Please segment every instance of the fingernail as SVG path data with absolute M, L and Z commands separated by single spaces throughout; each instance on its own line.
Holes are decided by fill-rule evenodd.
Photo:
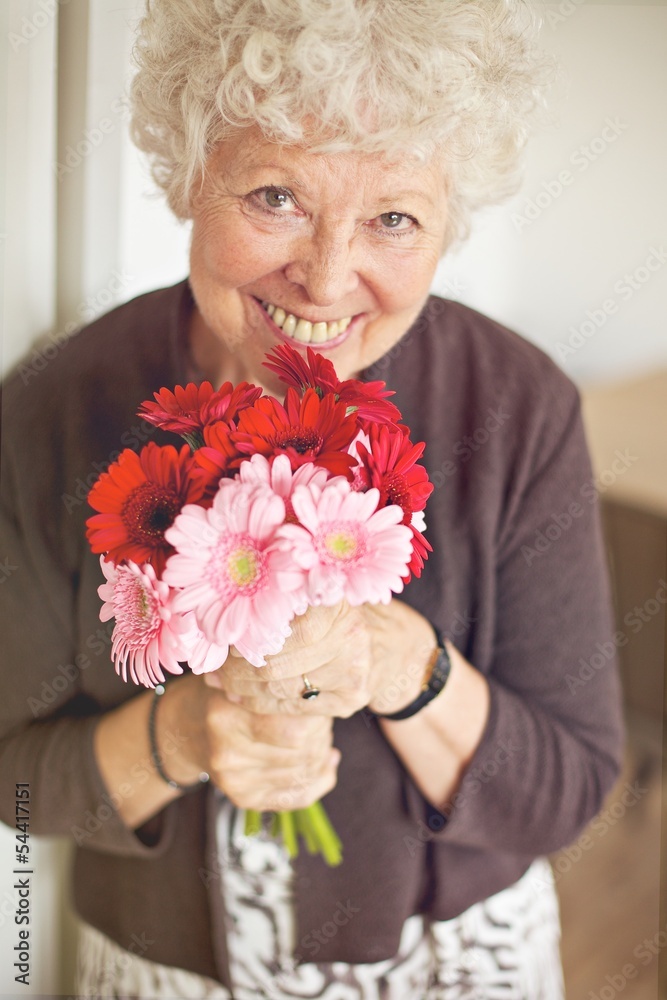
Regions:
M 242 698 L 238 695 L 227 693 L 225 696 L 228 701 L 235 704 L 242 704 Z

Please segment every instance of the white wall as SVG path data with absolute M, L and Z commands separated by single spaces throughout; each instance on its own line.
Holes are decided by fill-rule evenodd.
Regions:
M 434 289 L 478 308 L 521 332 L 549 351 L 575 379 L 587 381 L 621 377 L 667 363 L 667 341 L 663 322 L 666 267 L 642 271 L 650 250 L 667 244 L 667 207 L 663 181 L 666 147 L 663 104 L 667 86 L 667 62 L 663 54 L 667 28 L 666 5 L 627 5 L 566 0 L 545 6 L 545 45 L 561 58 L 569 87 L 559 107 L 560 125 L 543 130 L 530 149 L 524 193 L 480 219 L 467 246 L 441 263 Z M 7 369 L 39 335 L 61 333 L 141 291 L 178 280 L 187 273 L 188 228 L 175 222 L 159 200 L 147 196 L 150 185 L 143 165 L 127 139 L 125 98 L 132 33 L 141 4 L 138 0 L 69 0 L 61 9 L 61 62 L 72 97 L 61 105 L 58 132 L 55 127 L 56 17 L 43 12 L 56 9 L 55 0 L 4 0 L 0 4 L 0 47 L 5 61 L 0 69 L 0 283 L 2 290 L 2 365 Z M 64 859 L 61 849 L 42 843 L 36 845 L 39 882 L 33 993 L 47 993 L 65 987 L 57 969 L 62 945 L 57 930 Z M 0 917 L 0 994 L 14 995 L 10 962 L 11 922 Z M 11 891 L 11 833 L 0 829 L 0 915 Z M 617 137 L 594 145 L 593 160 L 584 170 L 581 149 L 601 136 L 606 120 L 619 121 Z M 572 181 L 558 192 L 558 175 L 567 169 Z M 623 277 L 636 274 L 636 291 Z M 63 223 L 56 234 L 56 203 Z M 26 41 L 11 45 L 10 32 Z M 573 327 L 581 333 L 570 345 Z
M 50 168 L 55 140 L 55 98 L 54 83 L 56 34 L 54 17 L 47 16 L 33 0 L 14 0 L 0 5 L 1 99 L 0 127 L 3 141 L 0 150 L 1 175 L 0 234 L 3 337 L 1 346 L 5 366 L 40 331 L 48 328 L 53 321 L 55 260 L 54 252 L 55 200 Z
M 664 170 L 667 159 L 664 96 L 667 91 L 667 5 L 607 4 L 565 0 L 561 3 L 544 5 L 546 47 L 558 57 L 564 70 L 566 91 L 556 106 L 560 122 L 538 134 L 529 151 L 525 184 L 520 194 L 479 221 L 469 245 L 441 264 L 436 288 L 454 288 L 450 294 L 507 324 L 542 346 L 579 383 L 621 378 L 667 364 L 667 337 L 664 320 L 667 265 L 664 252 L 652 256 L 652 248 L 667 250 L 667 202 L 664 191 Z
M 0 344 L 3 365 L 7 365 L 35 336 L 53 325 L 55 313 L 55 201 L 51 173 L 52 152 L 55 140 L 55 98 L 54 83 L 56 39 L 56 19 L 35 0 L 5 0 L 0 6 L 0 258 L 0 315 L 2 319 L 2 336 Z M 66 922 L 61 919 L 69 846 L 58 840 L 30 837 L 31 949 L 37 957 L 31 964 L 30 988 L 15 983 L 14 946 L 20 943 L 14 919 L 19 895 L 14 887 L 15 831 L 0 826 L 0 995 L 12 996 L 50 993 L 59 981 L 62 946 L 61 930 Z M 15 665 L 3 663 L 4 672 Z

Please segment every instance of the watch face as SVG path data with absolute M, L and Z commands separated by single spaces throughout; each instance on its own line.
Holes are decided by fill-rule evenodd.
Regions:
M 429 689 L 435 693 L 439 693 L 445 685 L 448 678 L 451 667 L 451 663 L 447 649 L 443 646 L 434 666 L 429 685 Z
M 426 686 L 412 703 L 398 712 L 387 715 L 376 713 L 378 717 L 397 721 L 411 717 L 433 700 L 436 695 L 443 689 L 448 679 L 451 668 L 451 661 L 447 650 L 442 639 L 438 636 L 439 652 Z

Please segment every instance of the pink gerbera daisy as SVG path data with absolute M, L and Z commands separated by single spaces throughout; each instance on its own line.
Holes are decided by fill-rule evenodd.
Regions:
M 167 533 L 176 553 L 169 560 L 163 576 L 165 581 L 179 590 L 173 606 L 181 612 L 194 612 L 197 623 L 207 640 L 217 645 L 226 656 L 230 645 L 234 645 L 255 666 L 265 665 L 264 655 L 279 651 L 290 632 L 289 623 L 297 611 L 303 610 L 303 573 L 289 557 L 276 537 L 276 530 L 285 520 L 285 505 L 282 499 L 267 487 L 228 479 L 222 481 L 211 508 L 207 510 L 195 505 L 186 506 Z
M 376 488 L 363 493 L 354 491 L 346 480 L 328 484 L 321 490 L 312 485 L 295 489 L 292 500 L 300 524 L 285 524 L 278 533 L 289 544 L 293 559 L 307 571 L 306 593 L 311 604 L 333 605 L 344 598 L 353 606 L 365 603 L 388 603 L 392 593 L 400 593 L 412 549 L 411 528 L 401 523 L 404 514 L 399 506 L 389 506 L 378 510 L 379 492 Z
M 209 641 L 197 626 L 195 622 L 194 633 L 188 659 L 188 664 L 192 672 L 197 675 L 217 670 L 225 661 L 229 651 L 227 645 L 220 646 Z M 185 616 L 195 618 L 190 612 Z
M 285 518 L 289 523 L 296 520 L 291 500 L 294 489 L 299 486 L 307 486 L 313 484 L 321 488 L 326 484 L 328 475 L 327 470 L 312 463 L 303 464 L 293 473 L 289 458 L 282 453 L 269 460 L 265 456 L 256 454 L 241 464 L 239 470 L 239 481 L 249 484 L 263 484 L 269 487 L 282 498 L 285 504 Z
M 139 566 L 131 561 L 115 567 L 101 556 L 100 563 L 107 582 L 98 588 L 98 593 L 104 602 L 100 612 L 100 620 L 105 621 L 115 618 L 111 651 L 117 672 L 127 681 L 128 665 L 131 679 L 136 683 L 151 688 L 165 680 L 162 668 L 173 674 L 183 673 L 179 660 L 187 660 L 196 631 L 193 617 L 180 615 L 173 609 L 173 596 L 168 586 L 157 579 L 154 568 L 149 563 Z

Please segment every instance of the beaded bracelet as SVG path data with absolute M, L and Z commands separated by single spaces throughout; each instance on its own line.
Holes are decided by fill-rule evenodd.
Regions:
M 156 722 L 157 706 L 160 699 L 166 691 L 165 685 L 159 684 L 155 687 L 149 715 L 148 729 L 151 757 L 157 773 L 161 779 L 173 789 L 184 792 L 195 791 L 201 784 L 209 781 L 210 777 L 208 773 L 203 770 L 200 774 L 197 782 L 189 785 L 184 785 L 169 777 L 164 770 L 161 756 L 157 746 L 156 733 Z

